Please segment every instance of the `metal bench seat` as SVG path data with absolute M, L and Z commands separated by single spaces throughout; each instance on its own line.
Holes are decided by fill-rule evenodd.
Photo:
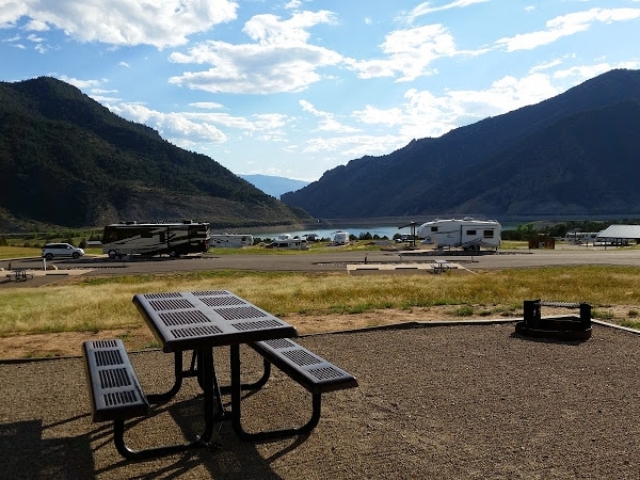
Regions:
M 318 425 L 321 414 L 321 403 L 322 393 L 357 387 L 358 383 L 355 377 L 293 341 L 289 339 L 274 339 L 248 344 L 262 356 L 264 361 L 264 372 L 262 378 L 253 384 L 249 385 L 243 385 L 243 389 L 259 389 L 266 383 L 270 375 L 272 364 L 302 386 L 312 394 L 312 415 L 308 422 L 301 427 L 250 433 L 245 431 L 240 424 L 240 402 L 234 406 L 234 428 L 239 436 L 246 440 L 262 440 L 303 434 L 308 433 Z
M 149 411 L 149 404 L 137 378 L 122 341 L 118 339 L 87 341 L 83 343 L 83 352 L 86 376 L 92 402 L 93 422 L 124 420 L 146 415 Z
M 118 339 L 87 341 L 83 343 L 83 354 L 85 370 L 92 408 L 92 418 L 94 422 L 114 421 L 114 441 L 117 451 L 126 458 L 146 458 L 150 452 L 137 452 L 130 449 L 124 443 L 124 424 L 125 420 L 148 415 L 149 409 L 149 403 L 140 385 L 122 341 Z

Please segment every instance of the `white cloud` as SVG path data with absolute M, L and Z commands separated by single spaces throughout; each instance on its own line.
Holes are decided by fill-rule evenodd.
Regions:
M 387 152 L 391 149 L 400 146 L 398 137 L 393 135 L 380 136 L 375 135 L 361 134 L 363 135 L 313 138 L 306 141 L 302 149 L 303 153 L 339 152 L 342 157 L 347 158 L 356 158 L 365 155 L 381 154 Z
M 12 0 L 7 1 L 3 1 L 2 7 L 0 9 L 0 29 L 9 28 L 14 27 L 19 19 L 23 16 L 27 14 L 29 6 L 29 1 Z
M 76 87 L 81 90 L 87 90 L 100 87 L 102 83 L 100 80 L 82 80 L 72 77 L 68 77 L 63 75 L 58 77 L 59 79 Z
M 228 142 L 231 135 L 238 139 L 245 137 L 250 137 L 260 140 L 272 142 L 286 142 L 287 126 L 292 120 L 289 116 L 276 113 L 251 115 L 250 119 L 218 112 L 183 111 L 166 113 L 151 109 L 141 104 L 115 101 L 102 101 L 110 110 L 118 115 L 136 122 L 145 124 L 158 131 L 163 137 L 183 147 L 199 145 L 199 150 L 203 150 L 203 145 L 210 144 L 219 145 Z M 212 102 L 197 102 L 190 105 L 200 109 L 220 108 L 221 106 Z
M 562 64 L 562 60 L 558 59 L 555 59 L 545 63 L 532 67 L 530 71 L 535 72 L 546 70 L 553 68 Z
M 404 119 L 403 113 L 401 108 L 381 109 L 368 105 L 367 105 L 364 110 L 353 112 L 352 117 L 365 124 L 374 124 L 383 125 L 388 127 L 392 127 L 400 125 L 403 123 Z
M 334 17 L 332 13 L 323 11 L 318 13 L 304 12 L 294 14 L 289 20 L 281 21 L 278 17 L 271 15 L 258 15 L 249 20 L 243 29 L 256 43 L 234 45 L 220 41 L 210 41 L 201 43 L 191 48 L 185 53 L 176 52 L 170 55 L 170 60 L 176 63 L 210 64 L 212 66 L 206 70 L 195 72 L 187 72 L 169 79 L 169 83 L 187 86 L 188 88 L 213 92 L 265 94 L 283 92 L 299 92 L 322 78 L 318 72 L 320 68 L 339 64 L 343 60 L 340 55 L 325 48 L 308 44 L 309 33 L 306 29 L 320 23 L 331 23 Z
M 125 68 L 130 68 L 130 65 L 126 62 L 122 61 L 118 63 L 118 66 L 127 67 Z
M 300 0 L 291 0 L 283 6 L 286 9 L 295 9 L 299 8 L 302 4 L 302 1 Z
M 621 62 L 614 65 L 607 63 L 603 63 L 585 66 L 576 66 L 566 69 L 556 71 L 553 75 L 553 79 L 572 79 L 572 83 L 581 83 L 589 79 L 614 69 L 640 69 L 640 60 L 636 61 L 631 61 Z
M 203 109 L 219 109 L 224 107 L 220 104 L 215 102 L 195 102 L 190 104 L 190 106 Z
M 49 27 L 45 22 L 36 20 L 31 20 L 33 21 L 28 22 L 26 26 L 25 25 L 25 30 L 32 31 L 47 31 L 51 29 Z
M 359 129 L 342 124 L 336 120 L 334 114 L 317 110 L 311 103 L 305 100 L 300 100 L 299 103 L 305 112 L 311 113 L 311 114 L 319 119 L 318 131 L 325 131 L 339 133 L 351 133 L 360 131 Z
M 30 19 L 25 28 L 42 31 L 48 28 L 55 28 L 63 31 L 68 36 L 80 42 L 98 42 L 115 45 L 150 45 L 161 48 L 186 44 L 189 35 L 209 30 L 212 26 L 232 20 L 236 18 L 237 3 L 231 0 L 164 0 L 160 2 L 153 0 L 75 0 L 53 1 L 27 0 L 20 2 L 10 0 L 9 5 L 0 8 L 0 26 L 13 26 L 24 17 Z
M 394 31 L 387 35 L 385 41 L 381 46 L 384 53 L 388 55 L 387 59 L 380 60 L 350 61 L 346 62 L 358 73 L 359 78 L 388 77 L 394 77 L 398 72 L 402 75 L 398 81 L 410 81 L 420 76 L 429 75 L 433 72 L 428 70 L 428 66 L 435 60 L 441 57 L 451 57 L 457 53 L 452 35 L 441 25 L 435 24 L 411 29 Z
M 547 29 L 530 33 L 520 34 L 511 37 L 499 39 L 496 43 L 499 46 L 503 46 L 509 52 L 520 50 L 530 50 L 548 44 L 552 43 L 563 37 L 586 31 L 596 22 L 600 22 L 608 24 L 614 22 L 631 20 L 640 18 L 640 9 L 627 8 L 609 9 L 594 8 L 587 11 L 573 13 L 554 18 L 546 23 Z
M 187 115 L 180 113 L 165 113 L 150 109 L 142 105 L 136 104 L 119 103 L 119 104 L 109 106 L 111 111 L 119 115 L 147 125 L 159 131 L 164 138 L 180 137 L 186 140 L 197 141 L 203 141 L 211 143 L 224 143 L 227 139 L 226 135 L 213 125 L 205 122 L 195 122 L 189 119 Z
M 523 106 L 533 104 L 559 93 L 558 89 L 552 86 L 549 76 L 537 72 L 522 78 L 505 77 L 493 83 L 487 90 L 450 90 L 439 97 L 426 90 L 409 89 L 404 94 L 405 101 L 399 106 L 389 109 L 379 109 L 369 104 L 364 110 L 353 112 L 354 118 L 369 125 L 379 125 L 386 128 L 397 127 L 396 142 L 405 144 L 413 138 L 438 137 L 457 127 L 470 124 L 488 117 L 514 110 Z
M 478 3 L 483 3 L 490 0 L 454 0 L 453 2 L 433 8 L 431 2 L 424 2 L 415 7 L 404 19 L 410 23 L 414 21 L 418 17 L 441 11 L 456 8 L 463 8 Z
M 278 16 L 269 14 L 257 15 L 251 18 L 245 25 L 243 30 L 249 37 L 263 45 L 303 46 L 307 43 L 309 36 L 307 29 L 319 24 L 326 23 L 332 23 L 334 20 L 334 13 L 327 11 L 311 12 L 307 11 L 294 14 L 289 20 L 282 21 Z
M 39 43 L 44 41 L 44 39 L 35 35 L 36 34 L 31 34 L 27 36 L 27 38 L 28 40 L 35 43 Z

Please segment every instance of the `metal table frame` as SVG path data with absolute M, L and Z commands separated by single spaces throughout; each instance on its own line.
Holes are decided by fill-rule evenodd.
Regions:
M 204 394 L 204 412 L 205 426 L 203 432 L 193 442 L 136 451 L 130 449 L 123 444 L 117 446 L 119 451 L 128 458 L 137 459 L 210 446 L 215 422 L 231 418 L 234 429 L 241 437 L 243 433 L 240 421 L 241 390 L 247 388 L 260 388 L 265 377 L 252 385 L 240 385 L 240 364 L 239 345 L 264 340 L 297 337 L 297 332 L 294 327 L 230 292 L 225 290 L 209 290 L 205 291 L 138 294 L 133 297 L 133 302 L 157 340 L 161 343 L 163 352 L 174 353 L 174 384 L 167 392 L 147 396 L 149 403 L 163 403 L 174 397 L 180 389 L 183 377 L 197 377 Z M 221 397 L 221 390 L 216 377 L 213 355 L 213 347 L 230 346 L 231 384 L 232 407 L 231 412 L 225 412 Z M 184 351 L 194 351 L 189 370 L 183 369 L 183 355 Z

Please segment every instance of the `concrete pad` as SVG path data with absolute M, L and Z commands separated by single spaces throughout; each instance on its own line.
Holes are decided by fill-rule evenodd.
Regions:
M 382 263 L 376 264 L 347 264 L 347 272 L 351 275 L 379 273 L 383 274 L 410 273 L 408 274 L 423 273 L 429 273 L 433 274 L 461 268 L 458 264 L 443 261 L 430 263 L 416 263 L 386 264 Z

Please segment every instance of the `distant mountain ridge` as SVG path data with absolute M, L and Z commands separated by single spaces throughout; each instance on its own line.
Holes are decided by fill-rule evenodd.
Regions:
M 632 70 L 613 70 L 540 103 L 456 129 L 440 137 L 415 140 L 391 154 L 379 157 L 363 157 L 326 172 L 321 178 L 300 190 L 282 195 L 284 203 L 303 208 L 316 217 L 339 218 L 482 213 L 491 216 L 511 215 L 586 214 L 628 213 L 640 211 L 640 191 L 637 187 L 640 176 L 640 142 L 637 138 L 640 131 L 640 72 Z
M 246 175 L 238 175 L 242 178 L 246 180 L 262 191 L 278 199 L 285 193 L 298 190 L 309 184 L 310 182 L 283 177 L 257 174 L 250 174 Z
M 302 209 L 291 208 L 261 191 L 206 156 L 181 149 L 162 139 L 156 131 L 146 126 L 122 119 L 69 84 L 52 78 L 41 77 L 36 79 L 14 83 L 0 82 L 0 168 L 4 186 L 0 191 L 0 217 L 6 219 L 30 220 L 61 226 L 79 227 L 101 225 L 122 220 L 153 221 L 177 221 L 187 219 L 211 222 L 219 227 L 295 224 L 310 218 Z

